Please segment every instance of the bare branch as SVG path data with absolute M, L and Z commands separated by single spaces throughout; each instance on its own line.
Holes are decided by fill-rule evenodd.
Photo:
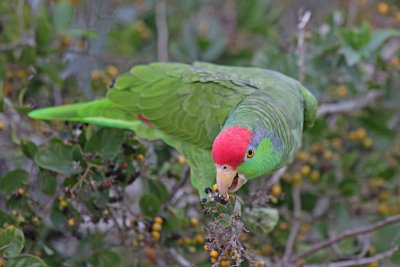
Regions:
M 287 165 L 286 165 L 274 173 L 270 179 L 269 178 L 263 190 L 264 191 L 268 191 L 269 188 L 273 186 L 271 185 L 277 184 L 280 180 L 280 179 L 284 173 L 285 173 L 287 169 Z
M 337 236 L 320 242 L 312 246 L 308 249 L 301 253 L 295 256 L 290 259 L 291 262 L 296 262 L 298 259 L 303 258 L 315 252 L 333 244 L 341 241 L 352 236 L 371 232 L 375 230 L 383 227 L 387 225 L 396 223 L 400 222 L 400 215 L 399 215 L 383 220 L 371 225 L 363 227 L 350 230 L 346 230 Z
M 174 259 L 176 263 L 183 267 L 188 267 L 195 266 L 192 264 L 176 251 L 175 248 L 170 248 L 168 251 L 171 255 L 173 259 Z
M 322 104 L 318 109 L 317 114 L 317 118 L 321 117 L 328 114 L 336 113 L 353 111 L 353 110 L 362 108 L 374 102 L 375 99 L 382 95 L 382 92 L 374 90 L 370 91 L 365 95 L 354 99 L 353 99 L 336 103 Z
M 295 240 L 297 235 L 300 228 L 301 205 L 301 200 L 300 195 L 301 193 L 300 186 L 293 186 L 292 190 L 292 194 L 294 205 L 294 216 L 293 223 L 285 249 L 284 254 L 282 259 L 282 263 L 286 266 L 289 259 L 292 253 Z
M 353 260 L 344 261 L 332 263 L 328 263 L 323 265 L 317 264 L 319 265 L 305 265 L 305 267 L 347 267 L 363 265 L 371 263 L 380 261 L 390 257 L 398 250 L 397 246 L 383 253 L 377 254 L 375 256 L 371 257 Z
M 299 71 L 298 78 L 301 83 L 305 82 L 304 81 L 305 75 L 305 49 L 306 45 L 305 40 L 305 28 L 311 17 L 311 11 L 302 9 L 300 9 L 299 12 L 299 23 L 297 24 L 298 34 L 297 51 L 296 51 L 298 55 L 298 61 L 297 63 L 299 67 Z
M 166 19 L 166 0 L 159 0 L 155 7 L 156 17 L 156 22 L 158 37 L 157 42 L 158 56 L 158 60 L 161 61 L 168 61 L 168 31 Z

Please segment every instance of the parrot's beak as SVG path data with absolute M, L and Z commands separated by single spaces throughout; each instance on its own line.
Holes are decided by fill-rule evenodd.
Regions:
M 242 185 L 246 183 L 247 179 L 245 178 L 243 174 L 237 172 L 233 169 L 226 165 L 220 166 L 221 165 L 216 165 L 216 170 L 217 172 L 216 179 L 219 193 L 224 196 L 229 192 L 234 192 L 238 190 Z

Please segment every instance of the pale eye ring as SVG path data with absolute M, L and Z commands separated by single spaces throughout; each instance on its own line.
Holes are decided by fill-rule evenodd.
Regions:
M 255 153 L 253 148 L 252 148 L 248 150 L 246 154 L 246 156 L 248 159 L 253 157 Z

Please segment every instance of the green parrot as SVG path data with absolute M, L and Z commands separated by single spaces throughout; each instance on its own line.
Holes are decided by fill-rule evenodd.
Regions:
M 282 167 L 290 161 L 301 144 L 301 137 L 303 128 L 312 126 L 316 116 L 317 102 L 313 95 L 296 80 L 277 72 L 259 68 L 221 66 L 208 63 L 196 62 L 192 65 L 177 63 L 155 63 L 135 66 L 131 71 L 119 76 L 112 88 L 108 91 L 106 99 L 35 110 L 28 115 L 32 118 L 46 120 L 61 120 L 90 123 L 99 125 L 133 130 L 137 136 L 151 140 L 160 139 L 176 149 L 183 155 L 190 166 L 192 183 L 203 196 L 204 189 L 213 185 L 216 181 L 219 192 L 223 195 L 236 191 L 250 179 L 263 175 L 270 174 Z

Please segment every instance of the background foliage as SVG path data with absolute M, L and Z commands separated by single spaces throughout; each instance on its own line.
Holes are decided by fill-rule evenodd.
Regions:
M 398 245 L 399 225 L 394 224 L 364 235 L 354 236 L 303 257 L 295 257 L 317 242 L 339 234 L 347 229 L 361 227 L 400 213 L 399 185 L 400 133 L 399 51 L 400 6 L 397 1 L 378 2 L 370 0 L 320 1 L 234 0 L 230 1 L 168 0 L 165 12 L 160 2 L 148 0 L 59 0 L 0 1 L 0 160 L 0 266 L 191 266 L 208 266 L 218 259 L 221 266 L 279 264 L 282 258 L 293 259 L 291 265 L 318 264 L 370 257 L 369 266 L 378 266 L 378 258 L 373 257 Z M 241 202 L 244 226 L 250 231 L 245 233 L 230 216 L 234 204 L 221 205 L 208 199 L 200 206 L 197 193 L 188 182 L 189 170 L 183 157 L 162 142 L 149 142 L 138 138 L 132 132 L 88 125 L 59 122 L 47 123 L 29 120 L 26 114 L 34 108 L 87 100 L 103 97 L 116 76 L 137 64 L 151 62 L 167 56 L 170 61 L 191 62 L 199 60 L 231 65 L 254 66 L 273 69 L 294 77 L 299 77 L 297 45 L 297 12 L 301 6 L 314 12 L 305 32 L 306 47 L 304 70 L 304 84 L 318 99 L 320 104 L 330 103 L 334 109 L 320 116 L 314 128 L 304 134 L 302 148 L 279 181 L 272 185 L 266 183 L 267 177 L 254 180 L 241 189 L 237 197 Z M 233 228 L 239 231 L 238 245 L 227 251 L 225 245 Z M 385 257 L 384 266 L 399 264 L 399 252 Z M 162 29 L 164 15 L 168 26 L 168 43 L 160 41 L 165 35 Z M 339 103 L 347 103 L 350 108 L 342 109 Z

